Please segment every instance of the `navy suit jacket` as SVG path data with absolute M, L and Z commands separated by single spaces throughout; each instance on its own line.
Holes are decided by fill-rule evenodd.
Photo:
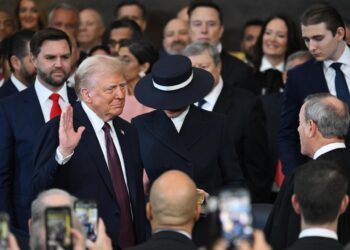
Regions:
M 0 99 L 2 99 L 6 97 L 10 96 L 19 92 L 18 90 L 13 83 L 10 78 L 8 80 L 4 82 L 4 83 L 0 88 Z
M 58 165 L 55 159 L 56 150 L 59 144 L 58 132 L 59 124 L 59 119 L 54 119 L 45 125 L 41 131 L 35 152 L 34 163 L 33 185 L 35 194 L 49 188 L 60 188 L 81 199 L 92 199 L 97 201 L 99 211 L 99 215 L 105 222 L 107 233 L 112 241 L 114 249 L 118 247 L 118 239 L 120 224 L 120 219 L 119 206 L 116 198 L 107 164 L 103 155 L 103 153 L 91 123 L 83 109 L 80 103 L 74 106 L 73 124 L 75 129 L 83 125 L 86 128 L 78 145 L 75 149 L 72 158 L 63 166 Z M 146 240 L 146 227 L 145 202 L 142 181 L 143 168 L 139 152 L 139 147 L 136 130 L 128 123 L 120 118 L 114 118 L 113 123 L 120 144 L 125 165 L 129 195 L 132 211 L 135 232 L 136 234 L 136 243 L 141 243 Z
M 5 211 L 9 213 L 11 217 L 11 222 L 12 226 L 17 227 L 23 230 L 27 230 L 27 222 L 30 215 L 30 205 L 33 197 L 31 190 L 31 178 L 33 171 L 32 164 L 33 154 L 33 150 L 38 133 L 45 122 L 38 98 L 33 85 L 25 90 L 13 96 L 11 96 L 0 101 L 0 195 L 0 211 Z M 72 89 L 68 89 L 68 96 L 71 103 L 75 101 L 76 97 Z
M 162 110 L 158 110 L 138 116 L 132 120 L 138 131 L 140 143 L 142 160 L 151 183 L 165 171 L 176 169 L 187 173 L 194 181 L 198 187 L 211 194 L 226 185 L 241 185 L 243 181 L 242 173 L 230 138 L 225 117 L 223 115 L 205 111 L 191 105 L 179 134 L 171 121 Z
M 127 249 L 128 250 L 161 250 L 165 249 L 170 250 L 196 250 L 197 248 L 191 239 L 180 233 L 173 231 L 160 231 L 160 232 L 153 234 L 151 238 L 146 242 L 140 245 Z
M 213 108 L 213 112 L 221 113 L 227 115 L 228 124 L 228 128 L 232 136 L 239 162 L 251 193 L 253 202 L 269 202 L 273 178 L 274 170 L 269 162 L 268 139 L 265 124 L 265 116 L 260 99 L 256 96 L 242 89 L 225 84 Z
M 334 239 L 330 238 L 313 236 L 309 236 L 311 237 L 304 237 L 297 240 L 293 245 L 286 249 L 289 250 L 315 250 L 313 249 L 322 250 L 343 250 L 344 246 Z
M 231 84 L 234 86 L 245 89 L 255 94 L 258 94 L 260 90 L 258 87 L 258 84 L 252 68 L 242 61 L 235 57 L 230 55 L 229 53 L 224 50 L 222 50 L 220 54 L 222 66 L 221 75 L 223 79 L 225 84 Z
M 313 59 L 293 69 L 288 72 L 286 87 L 284 92 L 282 104 L 280 129 L 278 137 L 278 145 L 283 168 L 283 174 L 288 174 L 299 165 L 305 162 L 308 159 L 300 154 L 300 143 L 297 129 L 299 122 L 299 117 L 298 119 L 299 112 L 304 100 L 308 95 L 323 92 L 329 92 L 329 90 L 324 75 L 322 62 L 318 62 Z

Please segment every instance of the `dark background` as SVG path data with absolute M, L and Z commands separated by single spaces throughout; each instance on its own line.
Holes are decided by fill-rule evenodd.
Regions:
M 216 0 L 215 2 L 222 8 L 224 16 L 224 22 L 225 30 L 223 40 L 224 47 L 230 50 L 239 50 L 239 39 L 241 28 L 248 19 L 255 18 L 259 18 L 263 19 L 275 13 L 282 13 L 288 15 L 297 22 L 302 12 L 311 4 L 320 1 L 308 0 Z M 185 0 L 139 0 L 147 9 L 149 13 L 148 18 L 148 27 L 146 33 L 147 37 L 151 39 L 158 47 L 161 43 L 163 26 L 170 18 L 174 17 L 179 9 L 190 2 Z M 99 10 L 103 16 L 104 20 L 107 25 L 113 20 L 113 13 L 116 6 L 120 1 L 106 0 L 64 0 L 67 2 L 76 5 L 79 9 L 89 7 Z M 350 0 L 330 0 L 328 1 L 321 1 L 331 3 L 340 12 L 343 17 L 350 20 Z M 12 12 L 18 0 L 0 0 L 0 8 L 4 8 Z M 63 0 L 38 0 L 47 9 L 59 2 L 63 2 Z

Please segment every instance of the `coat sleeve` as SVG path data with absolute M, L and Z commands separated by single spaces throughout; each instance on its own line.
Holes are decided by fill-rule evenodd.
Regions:
M 59 166 L 55 159 L 56 150 L 59 144 L 58 134 L 59 116 L 45 125 L 41 130 L 39 134 L 37 142 L 35 148 L 33 158 L 33 168 L 34 170 L 32 178 L 33 188 L 33 192 L 34 198 L 42 191 L 48 189 L 53 185 L 56 173 Z
M 12 189 L 14 176 L 15 164 L 14 157 L 15 151 L 15 143 L 13 135 L 13 131 L 5 111 L 4 104 L 0 102 L 0 211 L 5 211 L 11 215 L 13 210 L 12 205 Z

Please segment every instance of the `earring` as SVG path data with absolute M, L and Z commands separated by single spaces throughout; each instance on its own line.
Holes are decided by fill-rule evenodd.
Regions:
M 141 71 L 140 71 L 138 75 L 139 75 L 140 78 L 142 78 L 146 75 L 145 72 Z

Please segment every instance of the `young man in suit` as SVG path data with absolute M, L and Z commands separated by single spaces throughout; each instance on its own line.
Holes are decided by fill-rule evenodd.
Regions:
M 294 193 L 292 197 L 292 204 L 295 212 L 301 216 L 301 230 L 298 240 L 287 250 L 311 250 L 315 249 L 326 250 L 339 250 L 343 249 L 343 245 L 338 242 L 337 231 L 337 226 L 339 217 L 347 208 L 349 202 L 349 198 L 347 194 L 348 178 L 342 174 L 337 165 L 327 161 L 313 161 L 299 167 L 296 173 L 294 183 Z
M 192 230 L 195 223 L 198 219 L 200 214 L 200 205 L 197 201 L 198 195 L 195 184 L 187 175 L 180 171 L 174 170 L 170 170 L 161 175 L 153 184 L 150 193 L 150 198 L 146 208 L 148 220 L 150 221 L 153 233 L 152 238 L 143 244 L 129 249 L 132 250 L 136 250 L 141 249 L 145 250 L 150 249 L 158 250 L 163 249 L 171 249 L 175 250 L 180 249 L 189 250 L 193 250 L 197 249 L 195 245 L 192 241 Z
M 333 96 L 327 93 L 310 95 L 305 101 L 299 113 L 299 125 L 298 129 L 301 147 L 301 153 L 317 161 L 322 160 L 326 160 L 337 164 L 349 181 L 350 179 L 350 154 L 349 150 L 345 148 L 345 141 L 350 119 L 348 108 L 345 103 Z M 291 198 L 294 192 L 293 184 L 295 177 L 294 172 L 286 177 L 276 200 L 265 229 L 266 238 L 274 249 L 283 249 L 291 245 L 298 237 L 300 230 L 300 218 L 294 211 L 292 207 Z M 350 224 L 349 217 L 350 211 L 348 207 L 344 215 L 340 216 L 338 226 L 338 232 L 339 240 L 343 245 L 350 241 Z M 350 188 L 346 192 L 350 194 Z
M 99 209 L 99 213 L 106 225 L 107 233 L 112 241 L 114 249 L 121 249 L 139 244 L 146 240 L 146 220 L 144 196 L 142 181 L 143 168 L 140 156 L 136 131 L 130 124 L 118 117 L 123 110 L 127 85 L 124 78 L 122 63 L 118 59 L 107 56 L 94 56 L 84 60 L 76 72 L 76 92 L 81 102 L 74 106 L 74 115 L 72 107 L 68 106 L 59 119 L 54 119 L 43 128 L 39 138 L 34 156 L 34 164 L 33 185 L 35 194 L 48 188 L 54 187 L 62 189 L 81 199 L 95 199 Z
M 214 193 L 224 186 L 244 186 L 242 174 L 229 133 L 225 117 L 222 115 L 200 109 L 191 104 L 201 100 L 213 87 L 213 78 L 210 73 L 202 69 L 192 67 L 191 62 L 187 57 L 179 55 L 173 55 L 162 58 L 153 65 L 152 72 L 139 81 L 135 89 L 135 97 L 143 104 L 157 110 L 137 117 L 131 120 L 136 127 L 139 135 L 142 160 L 151 184 L 164 172 L 171 169 L 183 171 L 191 177 L 199 188 L 210 194 Z M 209 239 L 203 233 L 207 232 L 206 227 L 198 225 L 198 231 L 195 227 L 194 234 L 195 242 L 200 245 Z M 200 220 L 198 224 L 202 224 L 205 220 Z
M 308 49 L 315 58 L 288 72 L 287 80 L 282 105 L 280 133 L 279 131 L 278 140 L 280 155 L 282 161 L 283 171 L 285 175 L 291 173 L 295 167 L 307 160 L 300 153 L 300 144 L 297 132 L 298 122 L 298 113 L 305 97 L 313 93 L 328 92 L 344 101 L 350 106 L 349 88 L 350 82 L 350 50 L 345 41 L 345 27 L 342 18 L 334 8 L 324 4 L 318 4 L 312 6 L 305 11 L 301 18 L 301 28 L 303 38 Z
M 252 69 L 240 60 L 232 56 L 225 50 L 224 50 L 220 41 L 224 31 L 223 18 L 222 12 L 219 6 L 212 1 L 208 0 L 202 0 L 198 1 L 192 1 L 188 10 L 190 35 L 192 42 L 208 42 L 217 47 L 217 48 L 220 53 L 222 63 L 221 74 L 226 85 L 229 84 L 245 89 L 254 93 L 258 92 L 257 82 L 253 73 Z
M 47 28 L 40 31 L 35 34 L 30 42 L 31 59 L 33 62 L 37 72 L 37 76 L 33 85 L 15 95 L 0 101 L 0 184 L 0 211 L 6 211 L 11 215 L 11 225 L 27 231 L 27 221 L 30 215 L 30 203 L 32 199 L 32 178 L 33 170 L 32 166 L 33 154 L 36 139 L 39 132 L 43 125 L 52 118 L 58 115 L 63 108 L 70 103 L 74 103 L 76 98 L 74 91 L 67 88 L 65 83 L 70 73 L 71 67 L 71 44 L 68 36 L 63 32 L 59 30 L 51 28 Z
M 260 99 L 247 91 L 224 83 L 223 79 L 220 75 L 221 67 L 221 60 L 220 55 L 215 46 L 205 42 L 194 42 L 185 48 L 184 55 L 189 57 L 194 67 L 201 68 L 211 73 L 214 78 L 214 85 L 210 92 L 200 101 L 202 105 L 201 108 L 205 110 L 227 115 L 228 122 L 230 131 L 241 167 L 251 193 L 253 202 L 270 202 L 270 196 L 274 172 L 274 168 L 269 164 L 269 160 L 267 136 L 265 125 L 265 117 Z
M 0 87 L 0 99 L 4 98 L 11 95 L 15 94 L 25 89 L 33 83 L 35 79 L 36 72 L 33 64 L 30 58 L 30 52 L 29 43 L 34 34 L 34 32 L 30 30 L 21 30 L 14 34 L 10 39 L 10 44 L 7 61 L 8 60 L 11 71 L 11 75 L 9 79 L 5 81 L 3 86 Z

